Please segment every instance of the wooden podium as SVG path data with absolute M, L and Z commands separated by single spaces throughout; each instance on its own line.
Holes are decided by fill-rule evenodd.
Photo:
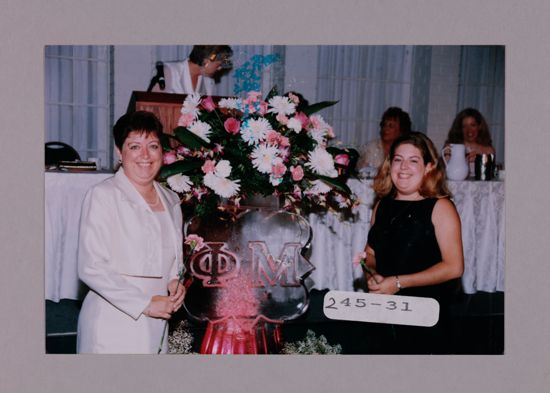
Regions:
M 140 110 L 150 111 L 156 115 L 163 125 L 164 133 L 169 134 L 173 134 L 173 131 L 176 126 L 181 113 L 181 108 L 186 95 L 184 94 L 177 94 L 153 92 L 133 91 L 130 100 L 127 110 L 128 113 Z

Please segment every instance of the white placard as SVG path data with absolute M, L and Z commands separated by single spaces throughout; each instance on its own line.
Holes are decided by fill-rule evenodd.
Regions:
M 374 294 L 358 292 L 330 290 L 324 297 L 323 308 L 325 316 L 330 319 L 395 324 L 405 325 L 424 326 L 428 327 L 433 326 L 437 323 L 439 316 L 439 303 L 433 298 L 392 295 Z

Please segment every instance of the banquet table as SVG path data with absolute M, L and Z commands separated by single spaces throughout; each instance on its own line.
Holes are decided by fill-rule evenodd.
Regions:
M 465 264 L 465 270 L 462 280 L 465 293 L 504 291 L 504 183 L 497 181 L 468 181 L 448 182 L 461 219 Z M 104 172 L 83 172 L 79 173 L 45 172 L 45 298 L 57 302 L 61 299 L 82 299 L 85 294 L 85 286 L 78 280 L 77 269 L 78 235 L 81 207 L 85 194 L 89 188 L 113 174 Z M 313 237 L 309 259 L 316 268 L 308 279 L 308 287 L 316 289 L 354 290 L 354 284 L 362 280 L 361 268 L 352 264 L 353 256 L 363 250 L 370 225 L 374 196 L 371 180 L 349 179 L 348 186 L 362 200 L 355 217 L 349 220 L 342 220 L 338 215 L 330 213 L 319 215 L 313 214 L 308 217 L 313 233 Z
M 61 299 L 82 299 L 85 294 L 85 286 L 78 280 L 77 269 L 78 235 L 82 202 L 88 189 L 103 180 L 113 175 L 113 173 L 105 172 L 72 172 L 46 171 L 45 176 L 45 293 L 46 299 L 57 302 Z

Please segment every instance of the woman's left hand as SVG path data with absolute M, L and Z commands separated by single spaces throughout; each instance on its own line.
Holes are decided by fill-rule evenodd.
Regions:
M 380 294 L 385 294 L 392 295 L 398 292 L 398 288 L 396 284 L 396 280 L 394 276 L 384 277 L 378 274 L 374 274 L 376 275 L 368 280 L 368 285 L 369 293 Z
M 178 279 L 174 279 L 169 282 L 168 287 L 168 291 L 171 299 L 174 303 L 174 307 L 173 310 L 174 312 L 178 311 L 181 306 L 182 306 L 186 291 L 183 282 L 179 282 Z

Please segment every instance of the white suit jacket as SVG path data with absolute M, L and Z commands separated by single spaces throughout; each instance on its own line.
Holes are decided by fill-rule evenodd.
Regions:
M 160 224 L 154 217 L 151 209 L 125 175 L 121 167 L 114 176 L 103 181 L 89 190 L 83 202 L 79 238 L 78 261 L 78 276 L 83 282 L 113 305 L 136 319 L 149 303 L 151 299 L 136 286 L 128 281 L 124 276 L 161 277 L 161 251 Z M 177 277 L 178 270 L 182 265 L 182 215 L 178 195 L 155 182 L 154 185 L 161 200 L 168 212 L 173 226 L 176 263 L 169 279 Z
M 193 90 L 189 68 L 188 60 L 178 62 L 164 62 L 164 74 L 166 86 L 164 90 L 160 90 L 157 84 L 153 90 L 154 91 L 163 92 L 167 93 L 188 94 L 196 93 L 209 96 L 213 95 L 215 82 L 212 78 L 205 76 L 199 76 L 198 82 L 195 90 Z

